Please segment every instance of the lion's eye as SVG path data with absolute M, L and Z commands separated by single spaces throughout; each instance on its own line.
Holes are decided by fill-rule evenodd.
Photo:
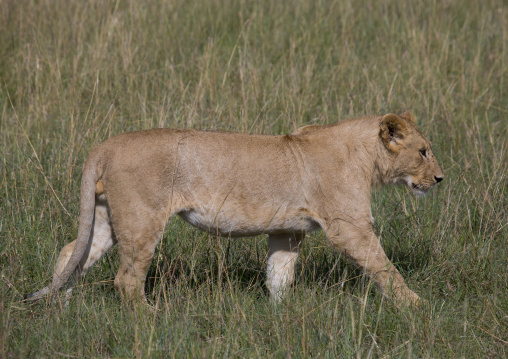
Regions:
M 427 153 L 426 149 L 422 149 L 421 148 L 420 153 L 425 159 L 427 157 Z

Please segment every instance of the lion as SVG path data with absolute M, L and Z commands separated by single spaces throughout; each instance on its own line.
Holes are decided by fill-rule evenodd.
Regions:
M 268 248 L 266 285 L 274 302 L 279 302 L 294 279 L 297 257 L 306 233 L 322 229 L 331 245 L 349 258 L 369 276 L 385 296 L 392 298 L 397 305 L 402 303 L 419 304 L 420 297 L 407 287 L 402 276 L 387 257 L 372 229 L 372 218 L 370 202 L 372 189 L 384 184 L 404 184 L 419 196 L 444 179 L 444 174 L 432 152 L 430 142 L 418 129 L 412 114 L 407 111 L 400 115 L 392 114 L 351 119 L 330 125 L 312 125 L 303 127 L 290 134 L 275 136 L 173 129 L 156 129 L 122 134 L 107 140 L 95 148 L 85 163 L 82 176 L 79 225 L 77 239 L 63 248 L 57 260 L 52 283 L 40 291 L 28 295 L 27 299 L 36 300 L 59 291 L 67 283 L 68 292 L 78 279 L 114 245 L 118 245 L 120 263 L 114 284 L 122 299 L 129 302 L 146 301 L 144 287 L 147 270 L 167 222 L 176 215 L 201 230 L 224 237 L 249 237 L 264 234 L 268 235 Z

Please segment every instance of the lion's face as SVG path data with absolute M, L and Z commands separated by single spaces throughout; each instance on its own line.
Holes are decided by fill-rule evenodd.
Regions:
M 392 155 L 391 181 L 398 183 L 403 183 L 410 187 L 415 194 L 420 195 L 426 194 L 429 189 L 444 179 L 444 174 L 432 152 L 430 141 L 418 130 L 410 113 L 405 113 L 400 116 L 391 114 L 384 116 L 381 122 L 381 127 L 380 136 L 386 148 L 390 151 Z
M 399 180 L 407 184 L 416 195 L 424 195 L 432 187 L 444 179 L 444 174 L 432 152 L 430 143 L 422 134 L 415 133 L 410 136 L 414 138 L 405 148 L 401 150 L 395 162 L 400 174 Z

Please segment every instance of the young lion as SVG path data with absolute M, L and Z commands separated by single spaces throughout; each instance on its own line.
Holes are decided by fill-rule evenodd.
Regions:
M 77 239 L 63 248 L 57 262 L 51 286 L 29 295 L 27 299 L 36 300 L 49 293 L 55 293 L 69 281 L 71 287 L 112 245 L 119 245 L 120 265 L 114 286 L 126 301 L 145 300 L 144 285 L 147 269 L 168 220 L 176 214 L 199 229 L 226 237 L 241 237 L 267 234 L 269 247 L 267 275 L 267 286 L 274 300 L 278 302 L 294 279 L 294 267 L 301 244 L 307 232 L 323 229 L 332 246 L 343 252 L 368 274 L 385 295 L 392 297 L 396 303 L 418 303 L 419 297 L 406 286 L 402 277 L 386 256 L 372 229 L 370 202 L 372 188 L 376 185 L 394 183 L 406 184 L 419 196 L 444 179 L 444 174 L 433 155 L 430 143 L 415 125 L 413 116 L 407 111 L 400 115 L 391 114 L 347 120 L 333 125 L 303 127 L 289 135 L 270 136 L 184 130 L 158 129 L 123 134 L 105 141 L 94 150 L 85 164 L 82 178 L 79 226 Z

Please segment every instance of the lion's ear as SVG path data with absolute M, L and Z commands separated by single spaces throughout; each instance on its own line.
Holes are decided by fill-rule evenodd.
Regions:
M 403 146 L 404 140 L 408 133 L 408 125 L 405 120 L 397 115 L 393 114 L 387 114 L 381 119 L 380 128 L 380 136 L 384 144 L 390 151 L 395 152 L 399 152 L 400 148 Z
M 402 117 L 409 120 L 414 123 L 415 123 L 415 118 L 412 113 L 409 110 L 405 110 L 401 115 L 400 113 L 400 117 Z

